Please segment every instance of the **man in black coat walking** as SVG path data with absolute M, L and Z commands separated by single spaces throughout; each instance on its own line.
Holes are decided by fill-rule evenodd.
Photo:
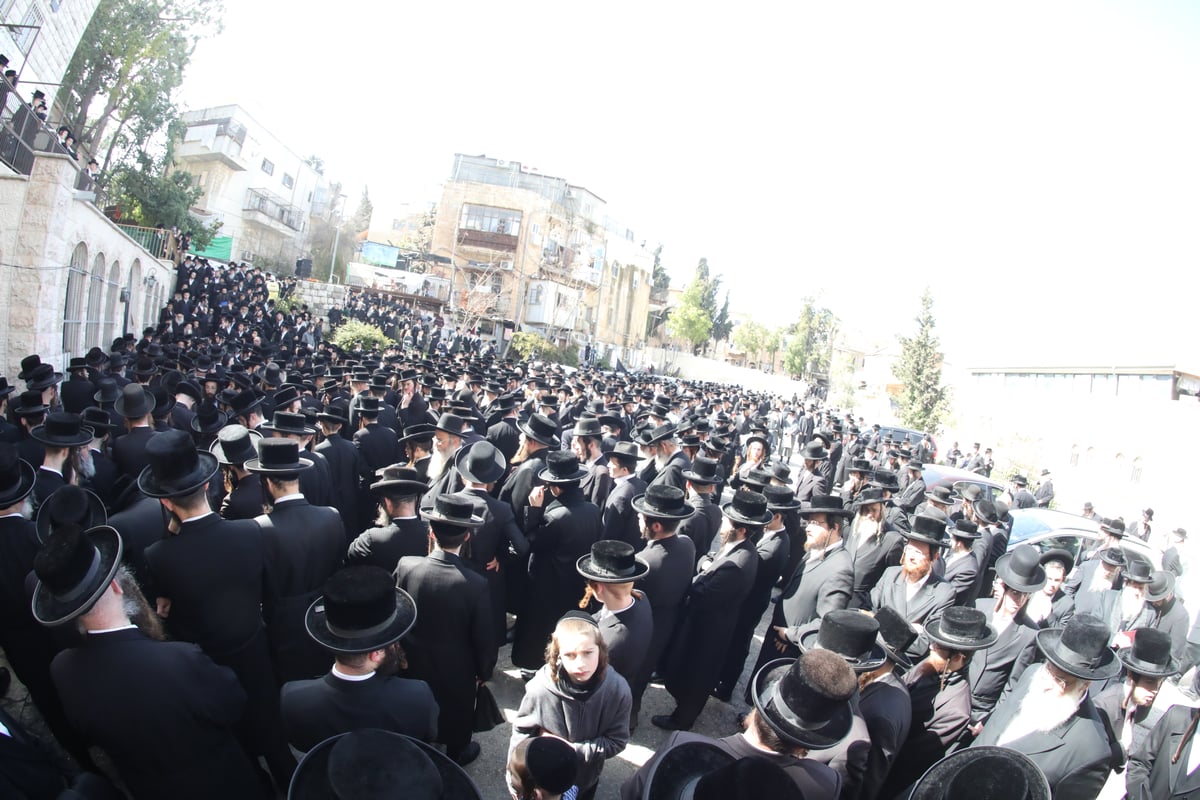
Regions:
M 313 452 L 323 457 L 328 464 L 332 485 L 332 504 L 340 513 L 348 542 L 370 523 L 363 513 L 360 498 L 360 489 L 364 480 L 370 477 L 368 468 L 360 450 L 342 436 L 341 431 L 349 423 L 344 406 L 332 405 L 324 408 L 316 417 L 325 439 L 313 448 Z
M 407 640 L 408 676 L 427 682 L 440 708 L 437 740 L 446 745 L 448 756 L 463 766 L 477 759 L 481 746 L 472 740 L 476 687 L 491 678 L 497 654 L 487 581 L 467 565 L 459 551 L 470 538 L 472 530 L 483 522 L 475 501 L 466 494 L 439 495 L 433 508 L 422 513 L 430 526 L 437 547 L 426 557 L 403 557 L 396 568 L 397 586 L 411 595 L 422 612 Z
M 646 484 L 635 473 L 637 458 L 637 446 L 629 442 L 616 442 L 611 451 L 607 453 L 609 472 L 614 484 L 604 503 L 602 514 L 602 538 L 611 540 L 624 541 L 639 550 L 643 544 L 638 514 L 632 504 L 633 499 L 646 491 Z
M 388 524 L 366 529 L 352 541 L 347 551 L 346 562 L 353 565 L 376 565 L 392 573 L 401 558 L 408 556 L 425 556 L 429 551 L 429 526 L 417 515 L 417 501 L 429 486 L 413 469 L 394 465 L 383 469 L 380 480 L 370 485 L 371 492 L 377 496 L 382 513 L 388 520 Z

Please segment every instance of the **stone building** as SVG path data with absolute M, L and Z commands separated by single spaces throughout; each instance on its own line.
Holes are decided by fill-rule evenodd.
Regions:
M 98 0 L 0 0 L 0 21 L 6 24 L 0 27 L 0 52 L 9 58 L 9 68 L 18 71 L 19 85 L 26 97 L 33 89 L 41 89 L 48 98 L 54 98 L 79 41 L 99 4 Z
M 634 242 L 633 232 L 621 227 L 607 212 L 606 202 L 593 192 L 562 179 L 524 169 L 520 163 L 456 153 L 453 170 L 443 187 L 430 244 L 431 272 L 451 280 L 450 306 L 459 325 L 479 329 L 482 336 L 501 339 L 506 321 L 521 330 L 536 331 L 560 346 L 573 346 L 598 358 L 629 359 L 629 352 L 644 346 L 653 260 L 652 255 Z
M 204 255 L 225 261 L 237 260 L 275 271 L 294 269 L 296 260 L 308 255 L 310 216 L 325 214 L 332 199 L 323 176 L 236 104 L 185 112 L 181 117 L 187 126 L 182 139 L 175 146 L 175 169 L 194 175 L 203 192 L 192 211 L 203 223 L 222 222 L 221 229 Z

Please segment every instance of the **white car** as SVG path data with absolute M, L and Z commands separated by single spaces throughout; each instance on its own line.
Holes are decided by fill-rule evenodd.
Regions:
M 1014 523 L 1007 547 L 1010 551 L 1019 544 L 1033 544 L 1043 553 L 1051 549 L 1062 549 L 1070 552 L 1078 564 L 1081 555 L 1095 548 L 1105 537 L 1097 521 L 1063 511 L 1040 508 L 1011 510 Z M 1139 557 L 1152 563 L 1155 569 L 1161 569 L 1162 553 L 1137 537 L 1127 536 L 1121 542 L 1127 560 L 1133 557 Z

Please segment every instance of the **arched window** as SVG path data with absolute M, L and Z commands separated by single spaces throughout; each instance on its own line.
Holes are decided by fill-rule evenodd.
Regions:
M 100 337 L 103 305 L 103 294 L 105 286 L 105 259 L 102 252 L 95 257 L 90 276 L 87 309 L 84 319 L 84 335 L 81 349 L 85 350 L 93 346 L 98 346 Z
M 142 284 L 143 278 L 141 260 L 135 259 L 132 265 L 128 283 L 130 296 L 127 302 L 128 315 L 126 322 L 129 331 L 140 333 L 140 321 L 145 317 L 138 317 L 135 313 L 135 308 L 132 304 L 137 293 L 143 290 Z M 128 332 L 122 329 L 121 334 Z
M 80 352 L 80 343 L 85 292 L 87 287 L 87 246 L 81 242 L 76 247 L 72 254 L 69 269 L 64 307 L 63 346 L 64 356 L 69 359 Z
M 115 332 L 120 324 L 121 315 L 120 311 L 119 296 L 122 288 L 121 273 L 119 262 L 114 261 L 109 269 L 107 293 L 105 302 L 103 334 L 100 341 L 95 344 L 106 351 L 115 337 Z

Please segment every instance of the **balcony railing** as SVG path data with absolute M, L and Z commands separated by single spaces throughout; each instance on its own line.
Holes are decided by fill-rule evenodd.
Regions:
M 514 252 L 518 246 L 518 237 L 510 234 L 492 232 L 462 228 L 458 232 L 458 245 L 466 247 L 476 247 L 509 252 Z
M 301 231 L 303 224 L 303 215 L 299 209 L 261 189 L 249 189 L 243 210 L 252 214 L 245 215 L 248 220 L 256 221 L 274 228 L 278 224 L 295 231 Z

